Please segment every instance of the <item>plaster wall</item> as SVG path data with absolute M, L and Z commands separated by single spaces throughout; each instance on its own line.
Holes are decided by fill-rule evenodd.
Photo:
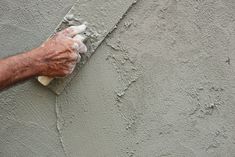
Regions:
M 48 89 L 42 87 L 33 79 L 23 84 L 14 87 L 4 92 L 0 93 L 0 157 L 44 157 L 48 156 L 53 157 L 64 157 L 64 155 L 59 139 L 58 133 L 56 129 L 56 117 L 54 103 L 55 105 L 55 95 L 51 93 Z M 68 0 L 64 1 L 60 0 L 52 0 L 48 1 L 42 0 L 37 0 L 33 1 L 29 0 L 0 0 L 0 57 L 2 58 L 11 55 L 29 50 L 39 45 L 53 32 L 55 28 L 72 5 L 75 0 Z
M 235 85 L 235 67 L 234 63 L 235 55 L 235 2 L 231 0 L 203 0 L 199 1 L 189 0 L 139 0 L 137 4 L 131 9 L 115 31 L 105 40 L 85 67 L 80 71 L 79 76 L 74 79 L 61 96 L 57 97 L 33 81 L 15 87 L 0 94 L 0 156 L 8 157 L 17 156 L 62 156 L 75 157 L 80 156 L 84 157 L 97 156 L 135 156 L 139 157 L 146 156 L 199 157 L 235 156 Z M 23 16 L 16 15 L 7 10 L 0 14 L 0 47 L 3 51 L 2 56 L 32 48 L 45 39 L 55 26 L 66 11 L 66 5 L 72 4 L 72 1 L 57 1 L 53 3 L 46 1 L 39 1 L 33 2 L 24 0 L 19 3 L 23 10 Z M 27 17 L 36 11 L 29 12 L 28 9 L 37 10 L 47 19 L 35 16 L 34 27 L 41 31 L 33 29 Z M 55 14 L 48 13 L 44 6 L 55 5 Z M 13 2 L 1 1 L 12 8 L 18 1 Z M 5 33 L 5 37 L 1 36 Z M 19 45 L 15 47 L 11 45 Z

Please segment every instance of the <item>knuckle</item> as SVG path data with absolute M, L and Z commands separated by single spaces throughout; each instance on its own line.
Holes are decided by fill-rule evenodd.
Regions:
M 86 45 L 82 43 L 80 46 L 79 53 L 86 53 L 87 51 L 87 46 Z
M 75 42 L 73 48 L 74 46 L 74 50 L 75 48 L 77 52 L 80 53 L 86 53 L 87 51 L 87 47 L 84 43 L 80 41 L 77 41 Z
M 77 43 L 73 41 L 72 45 L 72 49 L 76 51 L 80 50 L 79 49 L 79 44 L 77 44 Z
M 71 71 L 68 67 L 68 69 L 66 69 L 63 71 L 63 75 L 66 76 L 71 74 L 72 73 L 72 69 Z
M 68 75 L 72 74 L 72 70 L 68 70 L 67 72 L 67 76 Z
M 64 76 L 66 76 L 70 74 L 68 70 L 65 70 L 63 73 Z
M 57 74 L 61 77 L 64 77 L 68 75 L 68 74 L 67 70 L 62 70 L 62 72 L 61 70 L 59 74 Z
M 64 67 L 62 71 L 62 75 L 66 76 L 71 74 L 73 71 L 75 67 L 76 63 L 76 61 L 72 61 L 64 65 Z
M 73 31 L 74 30 L 70 27 L 66 28 L 64 31 L 65 36 L 66 35 Z
M 81 51 L 85 53 L 87 52 L 87 46 L 83 44 L 82 49 Z
M 72 60 L 77 60 L 78 58 L 78 54 L 76 53 L 72 53 L 71 52 L 70 57 Z

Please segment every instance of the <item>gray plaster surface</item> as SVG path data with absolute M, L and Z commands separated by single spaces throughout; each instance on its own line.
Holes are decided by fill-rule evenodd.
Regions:
M 85 43 L 87 47 L 87 54 L 83 55 L 81 60 L 77 66 L 72 74 L 64 78 L 57 78 L 52 81 L 48 87 L 54 92 L 58 95 L 62 93 L 67 85 L 78 74 L 80 69 L 84 66 L 89 59 L 96 51 L 99 46 L 110 33 L 116 28 L 118 24 L 122 19 L 128 11 L 136 2 L 136 0 L 118 0 L 112 1 L 102 0 L 96 1 L 98 0 L 78 0 L 67 14 L 68 16 L 72 15 L 74 19 L 78 19 L 77 22 L 73 20 L 68 23 L 64 21 L 60 24 L 56 30 L 60 30 L 68 26 L 71 22 L 75 25 L 79 25 L 83 23 L 87 23 L 88 27 L 86 32 L 87 36 L 87 39 Z
M 54 94 L 42 87 L 34 80 L 32 80 L 12 88 L 4 92 L 0 93 L 0 157 L 47 157 L 45 156 L 54 157 L 63 157 L 65 156 L 59 140 L 58 132 L 56 129 L 55 98 Z M 72 5 L 75 0 L 65 0 L 67 1 L 55 0 L 46 1 L 44 0 L 37 0 L 33 1 L 29 0 L 0 0 L 0 58 L 4 57 L 32 49 L 34 47 L 38 46 L 53 32 L 55 28 Z
M 235 0 L 202 0 L 198 1 L 190 0 L 140 0 L 128 13 L 124 20 L 119 24 L 117 30 L 110 35 L 97 51 L 85 67 L 80 71 L 79 76 L 74 79 L 61 96 L 57 97 L 33 81 L 24 84 L 13 88 L 0 94 L 0 156 L 6 157 L 25 156 L 36 156 L 101 157 L 105 156 L 142 157 L 184 157 L 235 157 L 235 85 L 235 67 L 234 63 L 235 55 Z M 25 0 L 18 4 L 24 10 L 22 16 L 11 15 L 9 9 L 0 14 L 1 27 L 0 32 L 2 54 L 8 55 L 35 46 L 47 36 L 53 29 L 48 28 L 41 18 L 33 24 L 42 30 L 39 34 L 36 30 L 29 33 L 28 17 L 33 13 L 27 9 L 38 10 L 49 19 L 47 21 L 56 26 L 56 22 L 63 13 L 64 5 L 57 4 L 72 4 L 72 0 L 68 3 L 58 0 L 56 4 L 57 14 L 50 15 L 41 5 L 48 6 L 51 1 L 41 1 L 33 2 Z M 13 2 L 1 1 L 0 6 L 15 5 L 18 1 Z M 5 26 L 8 19 L 11 23 Z M 24 17 L 25 22 L 22 22 L 21 17 Z M 23 42 L 21 38 L 30 42 Z M 18 45 L 21 49 L 11 45 Z M 6 34 L 4 39 L 1 34 Z M 40 2 L 40 5 L 33 5 Z M 19 33 L 14 33 L 16 29 Z

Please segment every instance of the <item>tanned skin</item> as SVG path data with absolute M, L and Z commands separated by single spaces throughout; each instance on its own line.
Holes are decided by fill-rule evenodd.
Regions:
M 39 47 L 32 50 L 28 52 L 23 53 L 3 59 L 0 59 L 0 91 L 18 83 L 29 79 L 33 77 L 41 76 L 58 77 L 63 77 L 71 74 L 75 67 L 76 63 L 80 61 L 81 56 L 79 54 L 84 53 L 88 50 L 82 41 L 82 36 L 78 34 L 84 32 L 86 28 L 85 24 L 80 26 L 73 26 L 66 29 L 56 34 L 56 35 L 45 42 Z

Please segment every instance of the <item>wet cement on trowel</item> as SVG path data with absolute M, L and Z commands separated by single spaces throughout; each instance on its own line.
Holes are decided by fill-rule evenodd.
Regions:
M 74 79 L 61 96 L 57 97 L 57 101 L 60 130 L 60 136 L 56 130 L 56 115 L 53 109 L 55 102 L 55 96 L 33 82 L 28 83 L 1 93 L 0 100 L 1 127 L 0 132 L 0 155 L 11 156 L 64 156 L 65 149 L 67 156 L 75 157 L 80 156 L 88 157 L 93 156 L 125 156 L 130 157 L 135 156 L 140 157 L 144 156 L 197 157 L 235 156 L 235 114 L 234 99 L 235 89 L 234 85 L 235 77 L 234 56 L 235 44 L 235 2 L 231 0 L 184 1 L 172 0 L 140 0 L 128 13 L 124 20 L 119 24 L 117 30 L 109 36 L 97 51 L 85 67 L 80 71 L 79 76 Z M 64 150 L 59 142 L 59 135 L 62 139 Z

